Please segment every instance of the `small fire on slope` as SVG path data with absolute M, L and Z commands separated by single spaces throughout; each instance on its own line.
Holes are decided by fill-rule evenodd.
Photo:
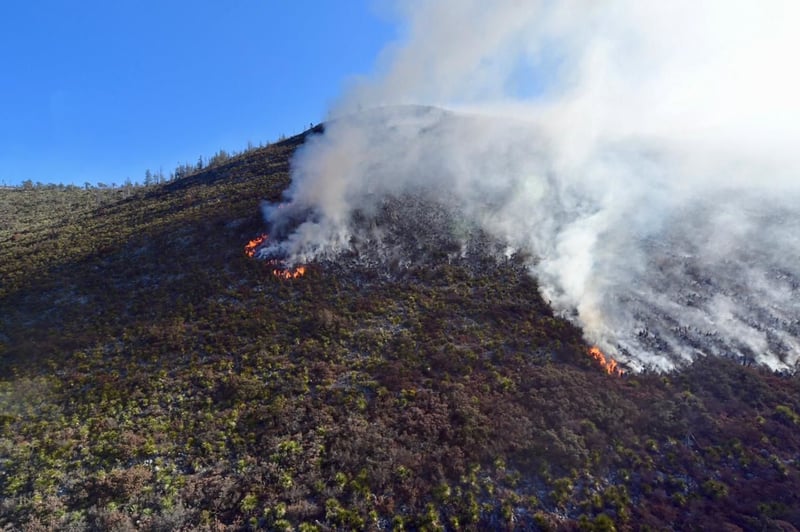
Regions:
M 607 374 L 612 375 L 621 376 L 624 372 L 618 365 L 617 361 L 607 356 L 597 347 L 594 346 L 589 349 L 588 354 L 598 362 L 603 368 Z
M 295 268 L 283 269 L 277 268 L 272 270 L 273 275 L 280 278 L 287 279 L 296 279 L 303 276 L 306 272 L 306 266 L 299 266 Z
M 306 266 L 300 266 L 292 268 L 282 268 L 282 262 L 278 259 L 271 259 L 266 262 L 272 266 L 279 266 L 272 269 L 272 274 L 278 278 L 287 279 L 296 279 L 306 274 Z M 255 257 L 258 251 L 268 239 L 268 234 L 263 234 L 251 240 L 245 245 L 244 250 L 245 254 L 249 257 Z
M 268 236 L 267 234 L 263 234 L 258 237 L 254 239 L 249 241 L 246 245 L 244 249 L 245 253 L 248 257 L 254 257 L 257 249 L 267 240 Z

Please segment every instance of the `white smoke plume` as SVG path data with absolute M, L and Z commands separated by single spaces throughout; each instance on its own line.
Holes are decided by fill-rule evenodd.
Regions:
M 297 153 L 284 208 L 265 206 L 265 218 L 282 238 L 273 245 L 292 262 L 332 256 L 353 245 L 353 213 L 374 212 L 386 195 L 419 194 L 440 199 L 510 246 L 533 257 L 529 268 L 554 308 L 582 326 L 588 339 L 633 368 L 669 369 L 703 355 L 735 356 L 781 369 L 794 369 L 800 357 L 800 69 L 796 68 L 800 39 L 800 4 L 794 0 L 604 0 L 411 0 L 393 5 L 407 36 L 385 51 L 375 76 L 354 82 L 334 108 L 324 134 L 313 137 Z

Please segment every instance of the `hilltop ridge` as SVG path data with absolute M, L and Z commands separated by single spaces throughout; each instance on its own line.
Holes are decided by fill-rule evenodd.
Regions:
M 0 526 L 32 529 L 200 529 L 517 529 L 753 528 L 800 528 L 800 379 L 710 357 L 676 373 L 607 375 L 592 357 L 579 329 L 552 313 L 527 270 L 517 262 L 473 254 L 467 259 L 417 247 L 419 261 L 359 261 L 355 255 L 310 264 L 303 278 L 288 280 L 275 277 L 267 265 L 244 255 L 244 245 L 266 229 L 259 210 L 262 201 L 277 201 L 290 182 L 290 158 L 308 135 L 322 133 L 323 126 L 168 183 L 99 195 L 90 190 L 0 190 L 0 493 Z M 388 205 L 383 223 L 403 224 L 401 202 Z

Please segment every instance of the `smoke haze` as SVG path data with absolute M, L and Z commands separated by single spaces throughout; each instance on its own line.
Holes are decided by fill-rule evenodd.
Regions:
M 405 38 L 385 51 L 374 77 L 354 81 L 333 110 L 324 134 L 311 137 L 293 159 L 293 179 L 282 208 L 266 204 L 264 213 L 277 239 L 272 248 L 296 262 L 334 256 L 354 245 L 354 213 L 375 213 L 385 197 L 414 194 L 436 199 L 489 234 L 532 257 L 529 267 L 552 306 L 584 328 L 586 338 L 633 368 L 669 369 L 703 355 L 737 356 L 779 369 L 794 368 L 800 357 L 800 83 L 795 55 L 800 48 L 800 4 L 793 1 L 752 1 L 533 0 L 412 0 L 391 5 L 403 23 Z

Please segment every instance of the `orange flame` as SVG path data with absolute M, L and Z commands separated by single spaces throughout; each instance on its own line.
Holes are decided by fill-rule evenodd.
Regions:
M 268 237 L 268 234 L 263 234 L 258 237 L 254 239 L 249 241 L 246 245 L 244 249 L 245 254 L 249 257 L 254 257 L 257 249 Z
M 303 276 L 306 272 L 306 266 L 299 266 L 291 269 L 273 269 L 272 273 L 277 277 L 284 279 L 296 279 Z
M 269 265 L 273 266 L 272 273 L 275 276 L 284 279 L 296 279 L 306 274 L 306 266 L 300 266 L 293 268 L 281 268 L 282 262 L 277 259 L 270 259 L 265 262 Z M 249 257 L 254 257 L 259 247 L 267 240 L 268 236 L 267 234 L 263 234 L 258 237 L 250 241 L 245 245 L 244 252 Z
M 616 360 L 606 356 L 597 346 L 593 346 L 588 351 L 589 355 L 597 361 L 603 368 L 607 374 L 621 376 L 624 372 L 619 366 Z

